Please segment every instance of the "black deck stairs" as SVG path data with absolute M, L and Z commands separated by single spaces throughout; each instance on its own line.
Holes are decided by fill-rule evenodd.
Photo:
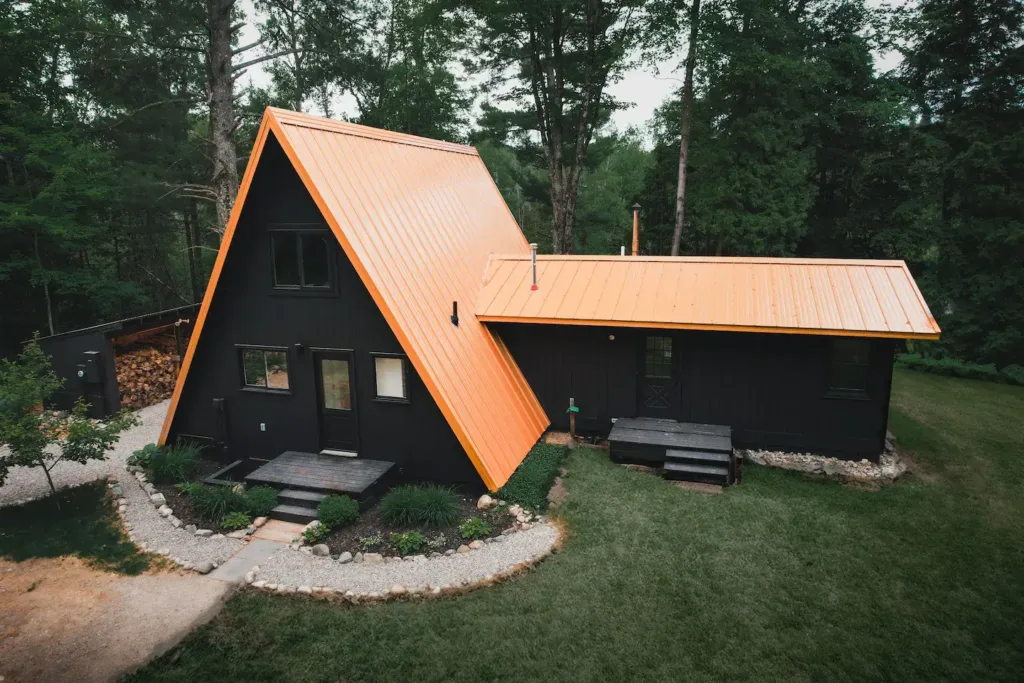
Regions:
M 345 494 L 355 499 L 364 507 L 375 499 L 394 464 L 393 462 L 293 451 L 286 451 L 245 477 L 247 485 L 267 485 L 278 489 L 278 504 L 270 514 L 270 518 L 305 524 L 317 518 L 317 506 L 329 494 Z
M 636 461 L 662 467 L 666 479 L 728 485 L 735 482 L 735 461 L 731 438 L 731 428 L 727 426 L 677 422 L 673 420 L 650 418 L 619 418 L 609 434 L 610 452 L 615 460 Z

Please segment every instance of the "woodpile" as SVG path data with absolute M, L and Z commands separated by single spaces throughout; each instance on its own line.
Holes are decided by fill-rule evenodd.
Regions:
M 144 339 L 131 339 L 128 344 L 118 347 L 116 361 L 116 374 L 121 396 L 121 407 L 128 409 L 137 409 L 151 405 L 170 397 L 175 385 L 179 364 L 172 331 Z

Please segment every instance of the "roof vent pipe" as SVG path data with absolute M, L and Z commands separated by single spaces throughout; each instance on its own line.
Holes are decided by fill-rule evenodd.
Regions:
M 632 256 L 638 256 L 639 252 L 639 214 L 641 207 L 639 203 L 633 204 L 633 222 L 632 245 Z
M 620 246 L 620 256 L 625 256 L 625 246 L 623 245 L 624 246 Z
M 538 290 L 537 279 L 537 243 L 530 243 L 531 253 L 532 279 L 531 291 Z

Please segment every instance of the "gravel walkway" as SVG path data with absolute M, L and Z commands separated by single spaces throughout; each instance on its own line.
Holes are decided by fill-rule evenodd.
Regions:
M 485 544 L 483 548 L 465 553 L 419 561 L 394 561 L 379 563 L 340 564 L 332 558 L 319 557 L 292 550 L 286 546 L 261 565 L 255 580 L 295 589 L 302 586 L 328 588 L 341 592 L 352 591 L 355 595 L 385 594 L 397 584 L 410 591 L 427 590 L 436 587 L 457 587 L 471 584 L 506 572 L 521 563 L 538 559 L 549 553 L 558 539 L 558 531 L 548 523 L 538 523 L 529 530 L 502 537 L 502 542 Z
M 241 540 L 228 538 L 198 537 L 182 528 L 176 530 L 167 518 L 161 517 L 153 504 L 134 476 L 123 469 L 114 475 L 121 483 L 124 498 L 129 502 L 123 518 L 130 527 L 129 533 L 134 542 L 148 550 L 168 555 L 172 558 L 197 565 L 209 561 L 220 564 L 240 550 L 244 544 Z
M 127 457 L 134 451 L 157 440 L 169 405 L 169 399 L 140 410 L 136 413 L 142 422 L 138 425 L 122 433 L 118 442 L 103 461 L 91 461 L 85 464 L 62 462 L 55 467 L 51 474 L 57 487 L 62 488 L 78 485 L 106 477 L 111 474 L 124 475 L 123 466 Z M 38 468 L 17 467 L 11 470 L 5 483 L 0 489 L 0 507 L 18 504 L 49 495 L 50 491 L 44 473 Z M 6 455 L 6 446 L 2 446 L 0 452 Z

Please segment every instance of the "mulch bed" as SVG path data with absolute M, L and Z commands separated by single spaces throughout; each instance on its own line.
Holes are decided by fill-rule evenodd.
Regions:
M 196 513 L 189 497 L 178 490 L 174 485 L 166 484 L 155 484 L 158 491 L 164 495 L 167 501 L 167 505 L 173 509 L 173 515 L 182 521 L 183 525 L 194 524 L 199 528 L 209 529 L 221 533 L 227 533 L 231 530 L 222 528 L 219 523 L 212 523 L 199 517 Z M 198 459 L 196 470 L 192 477 L 192 481 L 199 481 L 226 466 L 222 463 L 203 459 Z
M 463 499 L 458 522 L 451 526 L 439 528 L 419 526 L 394 526 L 386 523 L 381 519 L 378 503 L 363 511 L 352 525 L 334 530 L 324 541 L 335 555 L 347 551 L 353 554 L 357 552 L 375 552 L 387 555 L 399 555 L 398 551 L 389 540 L 389 533 L 394 532 L 419 531 L 428 541 L 435 540 L 435 545 L 422 547 L 416 554 L 442 553 L 448 549 L 455 549 L 471 540 L 461 538 L 458 528 L 460 524 L 470 517 L 481 517 L 491 525 L 491 531 L 487 537 L 499 536 L 503 530 L 512 526 L 515 520 L 507 511 L 507 506 L 501 508 L 493 507 L 486 511 L 476 509 L 476 499 Z M 359 539 L 380 537 L 381 543 L 363 545 Z M 438 539 L 443 534 L 444 540 Z

